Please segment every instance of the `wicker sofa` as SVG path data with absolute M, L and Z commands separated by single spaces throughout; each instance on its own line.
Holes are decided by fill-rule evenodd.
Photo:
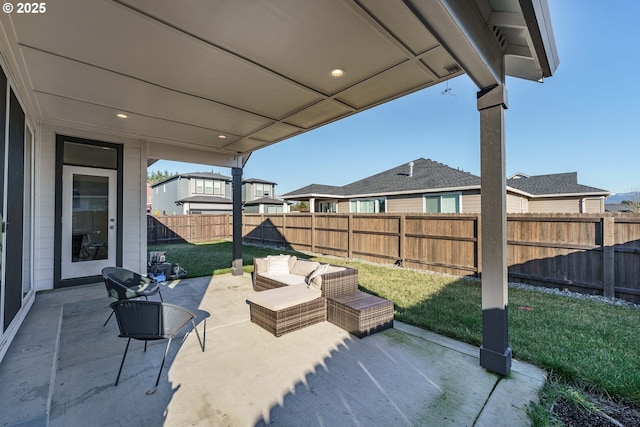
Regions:
M 254 290 L 259 292 L 286 286 L 302 284 L 308 285 L 305 280 L 308 276 L 320 266 L 320 263 L 300 258 L 291 255 L 288 260 L 289 268 L 289 277 L 283 274 L 269 274 L 268 270 L 269 266 L 268 262 L 269 258 L 254 258 L 253 286 Z M 328 265 L 327 270 L 318 277 L 320 278 L 315 279 L 316 285 L 322 292 L 322 297 L 331 297 L 356 292 L 358 289 L 358 270 L 353 268 L 332 265 Z M 295 274 L 300 272 L 308 273 L 306 274 Z
M 393 303 L 384 299 L 358 291 L 358 270 L 352 268 L 330 265 L 320 266 L 319 263 L 293 257 L 286 258 L 286 263 L 281 257 L 254 258 L 253 286 L 255 293 L 246 301 L 250 306 L 251 321 L 277 336 L 303 328 L 307 326 L 327 320 L 360 337 L 391 327 L 393 323 Z M 272 272 L 270 268 L 276 260 L 279 264 L 278 270 Z

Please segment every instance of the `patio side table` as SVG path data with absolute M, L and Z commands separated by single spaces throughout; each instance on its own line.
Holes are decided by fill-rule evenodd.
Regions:
M 355 293 L 328 298 L 328 307 L 327 320 L 355 335 L 361 338 L 382 330 L 393 327 L 394 310 L 394 306 L 393 302 L 359 291 Z

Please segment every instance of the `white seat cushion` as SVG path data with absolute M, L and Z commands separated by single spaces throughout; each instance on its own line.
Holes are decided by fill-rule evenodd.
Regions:
M 304 284 L 301 285 L 296 285 L 283 287 L 259 292 L 255 292 L 247 299 L 252 303 L 273 311 L 277 311 L 295 306 L 301 304 L 312 301 L 323 296 L 320 290 L 309 288 Z
M 271 273 L 261 273 L 260 276 L 273 280 L 280 282 L 287 285 L 294 285 L 305 284 L 305 277 L 293 274 Z

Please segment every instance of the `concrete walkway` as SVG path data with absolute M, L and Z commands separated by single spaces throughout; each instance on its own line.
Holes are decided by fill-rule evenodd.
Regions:
M 545 373 L 530 365 L 514 361 L 511 375 L 505 379 L 480 368 L 477 348 L 397 322 L 394 328 L 360 340 L 327 321 L 277 338 L 250 322 L 246 297 L 252 292 L 250 276 L 221 276 L 174 281 L 162 291 L 165 300 L 198 312 L 198 330 L 206 332 L 206 351 L 202 354 L 195 333 L 189 332 L 173 342 L 158 388 L 151 394 L 167 341 L 151 343 L 145 354 L 142 342 L 132 341 L 118 387 L 113 385 L 127 340 L 119 338 L 115 318 L 102 327 L 111 310 L 102 283 L 39 294 L 33 307 L 0 366 L 0 426 L 76 426 L 93 425 L 116 426 L 254 426 L 265 425 L 292 426 L 390 426 L 411 425 L 436 426 L 529 426 L 525 409 L 545 380 Z

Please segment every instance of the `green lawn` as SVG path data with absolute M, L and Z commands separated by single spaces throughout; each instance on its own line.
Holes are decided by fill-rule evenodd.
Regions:
M 548 371 L 560 382 L 613 397 L 640 406 L 640 309 L 613 305 L 518 289 L 509 289 L 509 339 L 514 358 L 532 363 Z M 318 257 L 319 261 L 358 268 L 360 285 L 364 290 L 395 302 L 395 319 L 478 346 L 481 344 L 481 289 L 479 281 L 445 276 L 340 259 Z M 166 251 L 168 261 L 179 263 L 192 277 L 229 272 L 231 263 L 231 243 L 227 241 L 203 244 L 150 245 L 149 249 Z M 244 271 L 252 271 L 252 258 L 281 253 L 289 253 L 307 257 L 300 253 L 250 246 L 243 246 Z

